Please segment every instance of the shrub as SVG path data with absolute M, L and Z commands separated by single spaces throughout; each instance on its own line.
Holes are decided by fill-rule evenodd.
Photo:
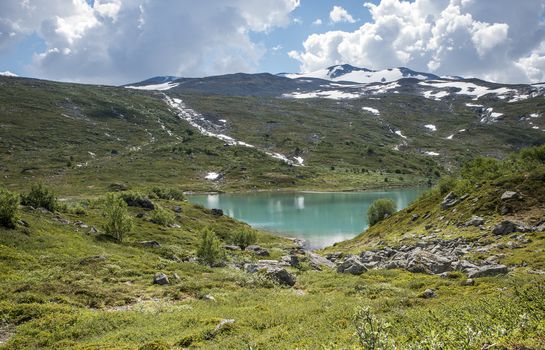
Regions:
M 152 222 L 157 224 L 166 226 L 175 222 L 175 214 L 171 211 L 162 207 L 157 205 L 153 211 L 151 215 L 151 220 Z
M 454 177 L 448 176 L 443 178 L 439 181 L 439 182 L 437 186 L 441 195 L 445 195 L 453 190 L 456 186 L 456 180 Z
M 377 223 L 387 217 L 393 214 L 396 210 L 396 206 L 393 200 L 384 198 L 382 198 L 374 201 L 368 209 L 367 214 L 370 227 L 371 226 Z
M 19 219 L 18 215 L 19 207 L 19 196 L 16 194 L 7 190 L 0 188 L 0 225 L 9 228 L 15 228 L 17 220 Z
M 480 157 L 466 163 L 462 166 L 461 173 L 462 178 L 467 180 L 473 183 L 480 182 L 483 180 L 490 180 L 498 178 L 501 174 L 501 163 L 497 159 Z
M 369 307 L 362 307 L 357 309 L 353 320 L 356 331 L 356 335 L 362 349 L 371 350 L 376 350 L 395 349 L 395 343 L 389 336 L 388 332 L 389 324 L 378 318 L 371 312 Z
M 250 230 L 241 230 L 243 231 L 239 231 L 234 234 L 232 239 L 234 244 L 240 247 L 244 250 L 247 246 L 254 244 L 257 240 L 257 238 L 255 232 Z
M 152 198 L 157 198 L 167 200 L 175 200 L 180 201 L 184 200 L 184 196 L 183 191 L 182 191 L 172 188 L 155 187 L 150 190 L 149 196 Z
M 140 207 L 145 209 L 154 210 L 156 205 L 145 195 L 139 192 L 135 191 L 128 191 L 124 192 L 120 195 L 121 200 L 122 198 L 128 206 L 136 207 Z
M 82 216 L 87 214 L 87 211 L 85 207 L 80 203 L 76 203 L 76 204 L 67 207 L 67 212 L 71 214 L 78 215 Z
M 200 242 L 197 251 L 197 256 L 201 263 L 211 266 L 220 266 L 223 262 L 224 257 L 225 259 L 225 252 L 221 245 L 221 241 L 217 237 L 213 231 L 208 228 L 202 230 Z
M 54 211 L 58 209 L 59 205 L 57 198 L 53 191 L 42 184 L 38 183 L 39 184 L 32 184 L 30 192 L 26 195 L 22 196 L 22 204 L 30 206 L 37 208 L 44 208 L 50 211 Z
M 122 243 L 124 237 L 132 228 L 133 223 L 132 218 L 129 214 L 127 208 L 127 204 L 119 197 L 111 193 L 106 195 L 103 206 L 103 215 L 106 219 L 106 223 L 103 227 L 105 233 Z

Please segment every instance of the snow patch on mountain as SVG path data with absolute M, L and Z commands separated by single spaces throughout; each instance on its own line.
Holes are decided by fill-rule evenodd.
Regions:
M 353 99 L 357 98 L 361 96 L 360 94 L 356 93 L 345 92 L 337 90 L 330 90 L 328 91 L 324 91 L 302 92 L 296 92 L 284 94 L 281 96 L 288 98 L 303 99 L 318 98 L 322 98 L 338 100 L 343 99 Z
M 290 165 L 297 166 L 304 166 L 304 159 L 299 156 L 291 159 L 280 153 L 267 151 L 267 150 L 260 149 L 252 145 L 245 142 L 239 141 L 229 136 L 212 132 L 201 125 L 207 122 L 203 115 L 186 106 L 182 100 L 178 98 L 172 98 L 165 94 L 164 95 L 166 104 L 177 112 L 178 117 L 186 121 L 203 135 L 219 139 L 232 146 L 240 146 L 257 149 L 260 151 L 273 158 L 278 159 Z
M 5 72 L 0 72 L 0 76 L 13 77 L 18 77 L 18 75 L 9 71 L 3 71 Z
M 178 83 L 167 82 L 165 83 L 156 84 L 137 86 L 125 86 L 125 88 L 140 90 L 150 90 L 165 91 L 173 88 L 178 86 L 180 84 Z
M 431 124 L 428 124 L 424 125 L 424 127 L 431 131 L 435 132 L 437 129 L 435 125 Z
M 403 135 L 401 130 L 397 130 L 396 132 L 395 130 L 395 134 L 396 134 L 401 137 L 405 139 L 406 139 L 408 138 L 404 135 Z
M 377 116 L 380 115 L 380 111 L 377 109 L 370 107 L 362 107 L 362 110 L 372 113 L 372 114 Z
M 509 94 L 517 94 L 518 91 L 514 89 L 503 87 L 492 89 L 488 87 L 475 84 L 471 82 L 453 81 L 448 81 L 439 80 L 433 81 L 419 82 L 419 86 L 432 87 L 439 89 L 447 89 L 454 88 L 460 90 L 454 93 L 460 95 L 464 95 L 471 96 L 475 100 L 479 99 L 479 98 L 489 94 L 494 94 L 498 96 L 503 96 Z
M 488 108 L 484 110 L 484 111 L 481 115 L 481 117 L 480 122 L 484 124 L 488 124 L 496 122 L 497 120 L 503 116 L 503 113 L 495 112 L 494 112 L 493 108 Z

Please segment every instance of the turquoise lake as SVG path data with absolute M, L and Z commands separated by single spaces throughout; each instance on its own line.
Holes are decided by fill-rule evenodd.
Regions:
M 306 246 L 311 249 L 323 248 L 337 242 L 352 238 L 367 229 L 368 225 L 366 214 L 369 206 L 373 201 L 379 198 L 391 198 L 396 204 L 398 210 L 405 208 L 423 192 L 426 188 L 411 188 L 409 189 L 392 189 L 381 191 L 317 193 L 313 192 L 272 192 L 190 195 L 187 199 L 192 203 L 202 205 L 207 208 L 218 208 L 223 210 L 226 215 L 245 222 L 256 228 L 267 230 L 278 234 L 302 239 L 306 242 Z

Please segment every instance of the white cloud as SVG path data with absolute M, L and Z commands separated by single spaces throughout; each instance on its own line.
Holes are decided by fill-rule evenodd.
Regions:
M 451 74 L 478 77 L 493 81 L 516 82 L 541 81 L 545 80 L 545 24 L 541 19 L 545 8 L 545 0 L 528 0 L 522 1 L 500 0 L 493 1 L 465 0 L 383 0 L 378 4 L 365 3 L 373 19 L 352 32 L 332 31 L 321 34 L 312 34 L 303 42 L 303 50 L 289 52 L 289 56 L 301 61 L 301 71 L 311 71 L 335 64 L 346 63 L 378 69 L 400 66 L 407 66 L 420 70 L 429 70 L 441 75 Z
M 31 1 L 3 0 L 0 4 L 0 55 L 26 36 L 36 32 L 44 41 L 47 48 L 42 52 L 36 53 L 32 64 L 28 69 L 31 74 L 38 77 L 61 80 L 121 84 L 161 74 L 193 76 L 255 70 L 266 49 L 250 40 L 250 32 L 267 32 L 276 27 L 290 25 L 293 21 L 290 13 L 299 5 L 299 0 L 277 0 L 262 2 L 251 0 L 201 0 L 197 6 L 192 0 L 95 0 L 92 7 L 84 0 L 35 0 Z M 11 36 L 2 33 L 16 33 Z
M 318 25 L 316 26 L 322 25 L 323 22 L 322 21 L 320 18 L 317 18 L 316 20 L 311 23 L 314 25 Z
M 354 23 L 356 22 L 350 13 L 349 13 L 342 7 L 338 6 L 334 6 L 329 15 L 330 18 L 333 23 L 344 22 Z

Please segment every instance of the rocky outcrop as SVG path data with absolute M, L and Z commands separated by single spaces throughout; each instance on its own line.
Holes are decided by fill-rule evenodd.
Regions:
M 337 272 L 342 273 L 347 273 L 355 275 L 359 275 L 368 270 L 363 263 L 359 257 L 355 255 L 350 255 L 343 260 L 337 267 Z
M 529 232 L 533 229 L 520 221 L 512 220 L 504 220 L 498 224 L 493 227 L 492 232 L 495 235 L 504 235 L 509 234 L 515 232 Z
M 492 265 L 487 265 L 476 268 L 468 271 L 468 277 L 470 278 L 487 277 L 506 274 L 508 273 L 508 269 L 507 266 L 498 264 L 490 264 Z
M 153 282 L 154 284 L 163 285 L 167 285 L 170 283 L 167 275 L 163 273 L 157 273 L 154 275 Z
M 274 267 L 272 268 L 268 268 L 266 271 L 266 276 L 273 280 L 282 285 L 291 286 L 295 285 L 296 279 L 294 275 L 288 272 L 285 268 Z
M 269 256 L 269 252 L 268 250 L 257 245 L 250 245 L 245 248 L 245 251 L 249 251 L 254 253 L 255 255 L 260 256 Z
M 456 205 L 459 201 L 456 195 L 453 192 L 449 192 L 444 198 L 441 204 L 441 208 L 445 210 L 446 209 L 450 208 Z
M 478 227 L 482 225 L 484 225 L 484 219 L 481 217 L 477 216 L 473 216 L 472 218 L 464 223 L 464 226 L 473 226 Z
M 306 254 L 309 263 L 312 268 L 318 270 L 322 270 L 323 267 L 331 268 L 335 268 L 335 264 L 329 260 L 315 253 L 308 251 Z

